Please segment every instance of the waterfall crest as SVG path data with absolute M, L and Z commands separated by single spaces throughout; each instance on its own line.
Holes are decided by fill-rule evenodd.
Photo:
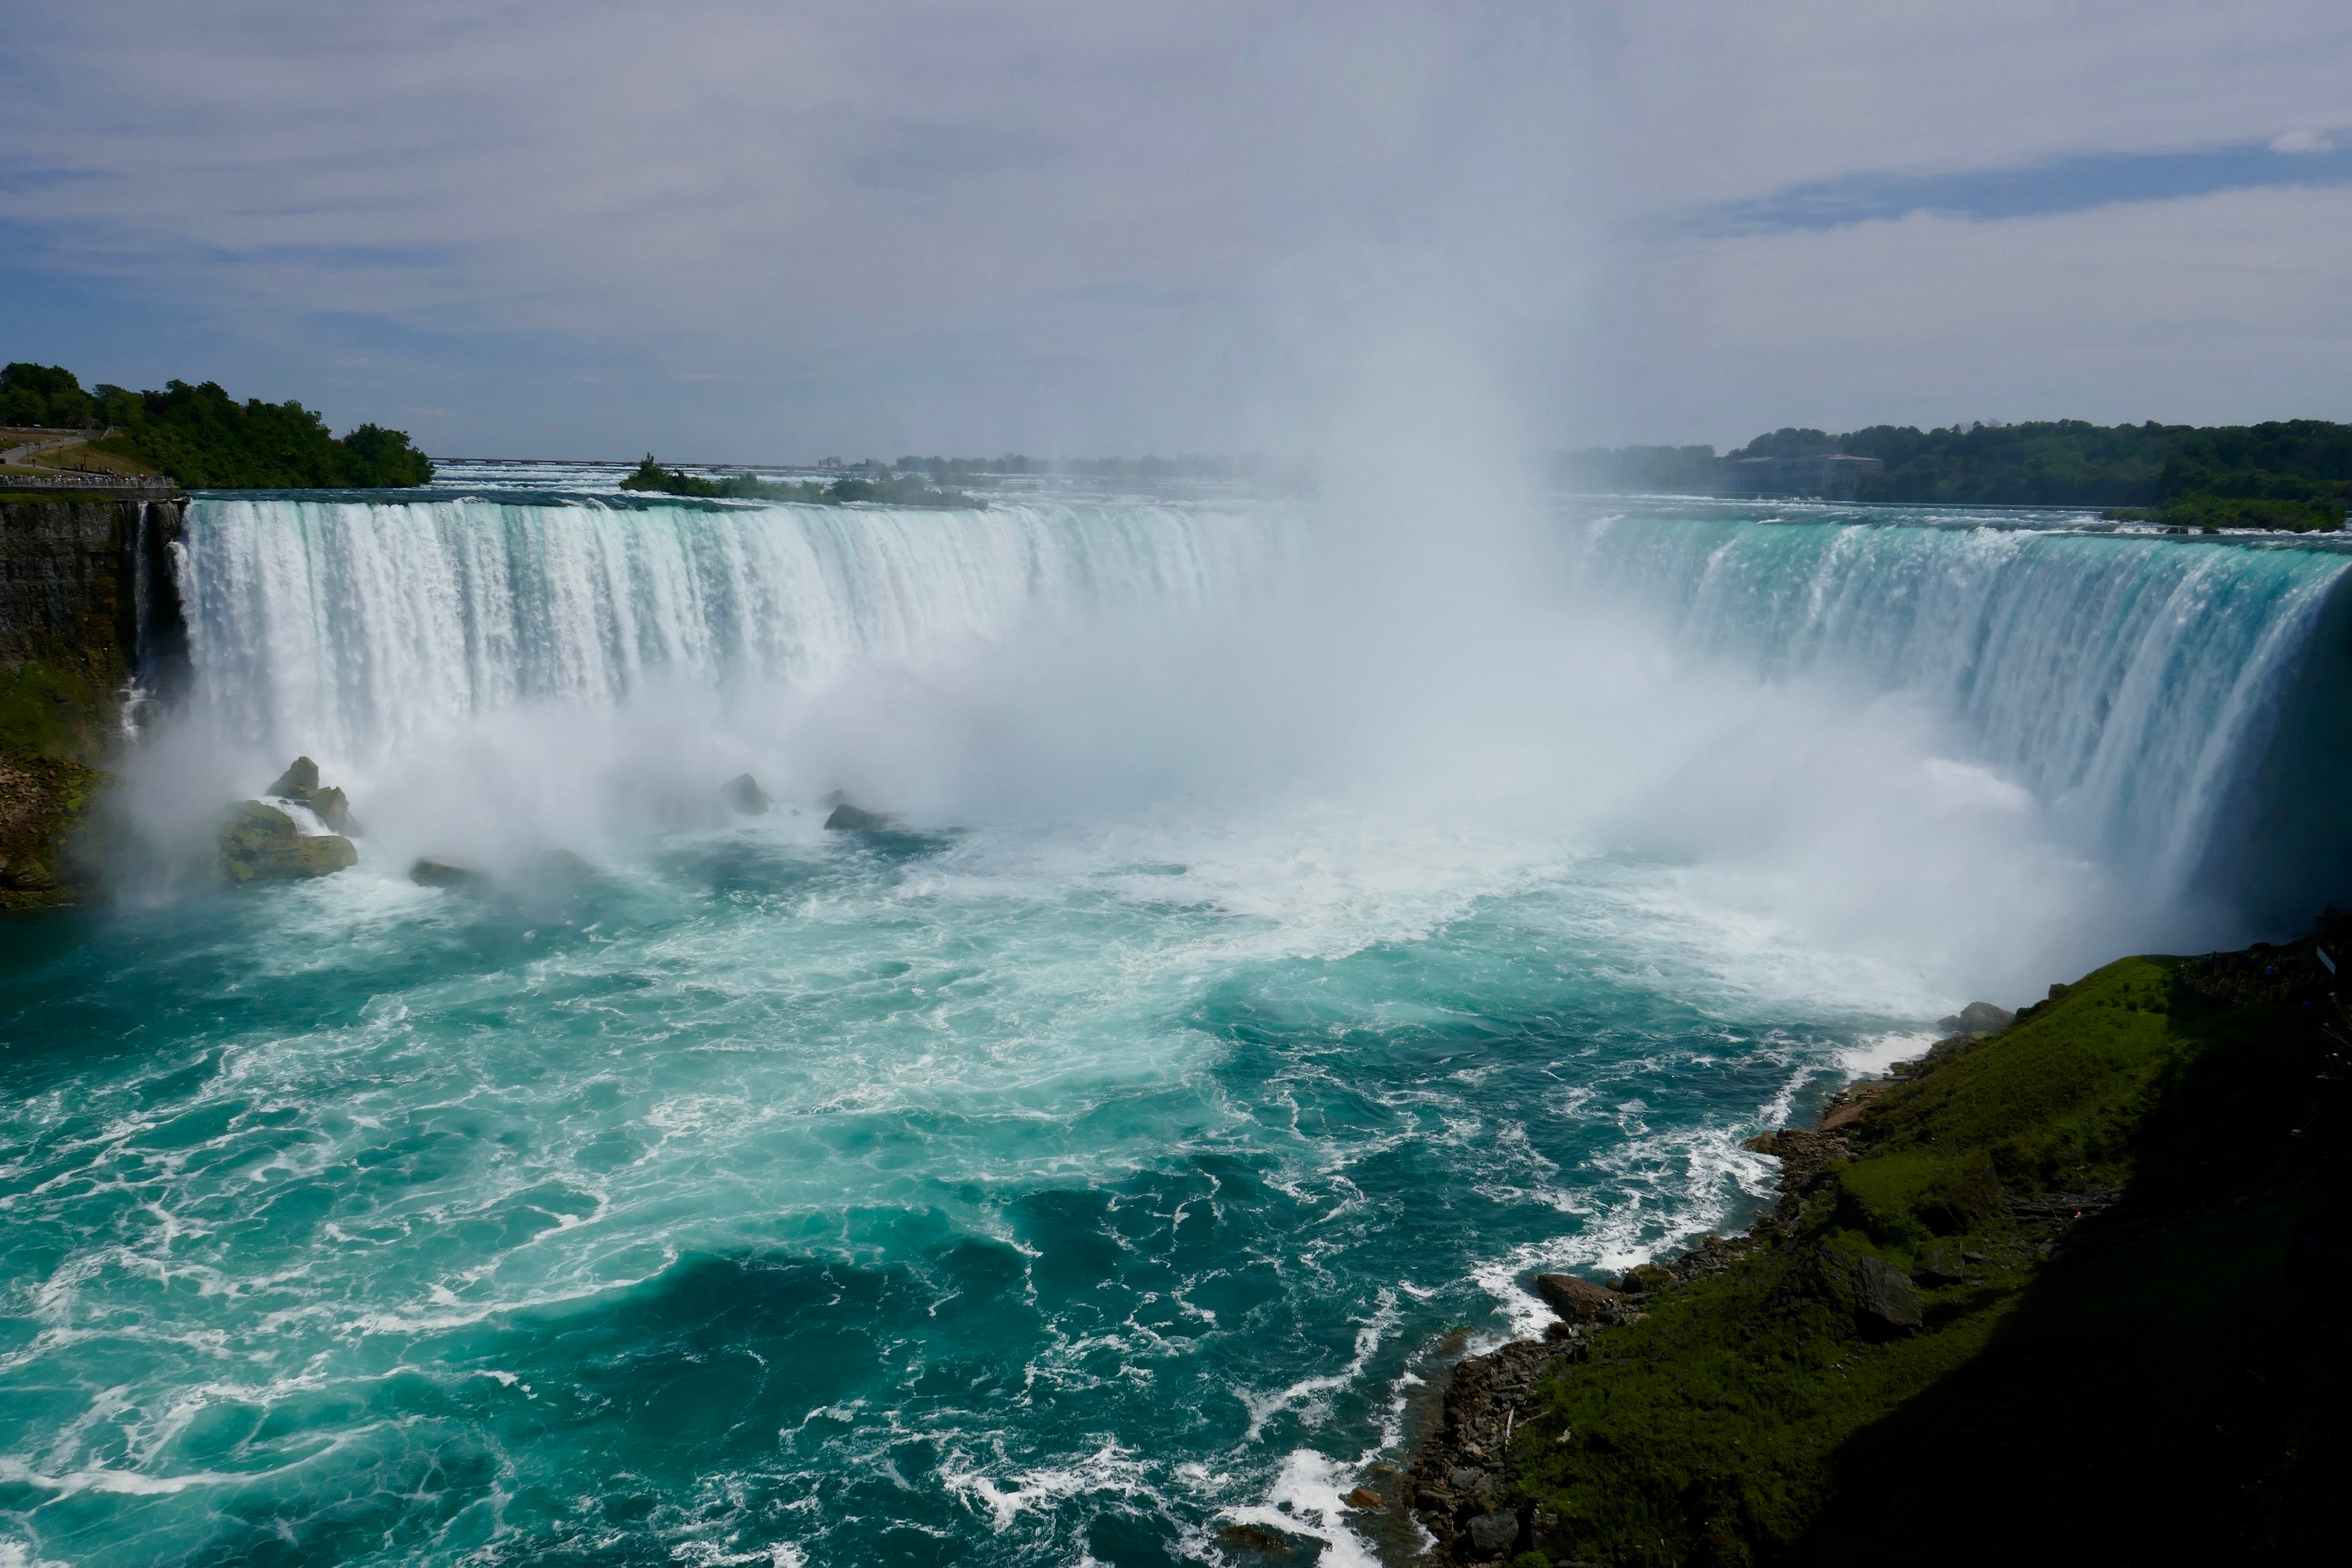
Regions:
M 199 500 L 177 557 L 199 710 L 239 743 L 269 754 L 303 751 L 365 763 L 467 720 L 521 704 L 613 709 L 657 680 L 749 692 L 810 687 L 859 668 L 955 658 L 958 647 L 1084 616 L 1107 624 L 1236 607 L 1252 586 L 1281 576 L 1305 533 L 1285 512 L 1127 503 L 1010 505 L 967 512 L 458 499 L 377 500 L 277 498 Z M 1694 658 L 1780 680 L 1914 697 L 1939 715 L 1959 752 L 2032 793 L 2069 843 L 2160 901 L 2210 895 L 2273 921 L 2306 914 L 2352 875 L 2352 841 L 2320 798 L 2347 682 L 2343 585 L 2352 557 L 2326 549 L 1975 526 L 1630 516 L 1566 524 L 1570 595 L 1644 616 Z
M 1597 589 L 1644 601 L 1673 620 L 1686 645 L 1780 678 L 1827 677 L 1861 692 L 1916 691 L 1948 718 L 1979 759 L 2032 790 L 2087 852 L 2122 866 L 2148 894 L 2170 899 L 2210 887 L 2239 900 L 2255 881 L 2273 887 L 2256 900 L 2315 898 L 2352 865 L 2341 835 L 2315 828 L 2320 790 L 2313 749 L 2345 677 L 2344 584 L 2352 557 L 2333 551 L 2218 541 L 1981 527 L 1789 524 L 1616 517 L 1587 526 L 1578 537 L 1580 571 Z M 2322 858 L 2307 878 L 2269 862 L 2287 854 Z
M 200 702 L 230 733 L 270 752 L 306 749 L 365 759 L 467 717 L 524 702 L 613 706 L 656 678 L 718 685 L 815 682 L 855 663 L 908 659 L 967 638 L 1000 636 L 1034 618 L 1117 611 L 1121 605 L 1199 605 L 1226 599 L 1279 542 L 1264 521 L 1171 507 L 1016 505 L 975 511 L 527 503 L 475 499 L 385 501 L 214 499 L 197 502 L 179 564 Z

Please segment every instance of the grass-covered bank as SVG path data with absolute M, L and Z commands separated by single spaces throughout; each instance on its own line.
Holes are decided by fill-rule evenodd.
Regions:
M 1953 1045 L 1898 1080 L 1849 1097 L 1819 1131 L 1780 1133 L 1767 1147 L 1788 1165 L 1783 1203 L 1748 1245 L 1702 1248 L 1560 1336 L 1512 1407 L 1507 1460 L 1489 1432 L 1505 1413 L 1456 1398 L 1414 1477 L 1415 1504 L 1458 1562 L 1537 1552 L 1548 1563 L 2125 1561 L 2140 1556 L 2237 1562 L 2311 1554 L 2330 1533 L 2344 1462 L 2345 1303 L 2352 1285 L 2342 1099 L 2344 1020 L 2315 941 L 2209 959 L 2130 958 L 2105 967 L 1995 1036 Z M 1517 1538 L 1496 1550 L 1510 1513 Z

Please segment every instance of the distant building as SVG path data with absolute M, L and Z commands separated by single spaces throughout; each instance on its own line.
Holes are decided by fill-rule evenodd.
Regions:
M 1727 459 L 1722 465 L 1725 493 L 1847 500 L 1854 499 L 1863 478 L 1883 472 L 1884 465 L 1880 459 L 1830 451 L 1811 454 Z

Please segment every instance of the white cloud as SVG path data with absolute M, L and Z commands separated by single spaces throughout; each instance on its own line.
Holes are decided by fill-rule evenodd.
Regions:
M 102 280 L 225 341 L 261 345 L 287 381 L 254 390 L 308 395 L 310 367 L 364 353 L 413 406 L 457 405 L 443 449 L 748 455 L 835 449 L 1229 447 L 1292 435 L 1371 331 L 1436 310 L 1492 348 L 1530 423 L 1570 437 L 1631 421 L 1659 439 L 1715 430 L 1813 374 L 1811 339 L 1697 358 L 1674 324 L 1737 310 L 1780 320 L 1900 294 L 1904 310 L 1847 351 L 1854 386 L 1923 393 L 1977 374 L 1973 276 L 1918 288 L 1934 258 L 1887 253 L 1888 278 L 1855 270 L 1876 239 L 1759 250 L 1752 279 L 1649 247 L 1639 218 L 1869 169 L 2002 166 L 2058 154 L 2256 140 L 2334 112 L 2352 47 L 2341 5 L 2275 0 L 2252 16 L 2177 0 L 1999 0 L 1870 8 L 1821 0 L 1762 6 L 1509 0 L 1324 0 L 1280 9 L 1234 0 L 1103 6 L 1078 0 L 887 0 L 820 6 L 710 0 L 659 9 L 612 0 L 555 5 L 424 0 L 395 7 L 24 0 L 0 73 L 0 216 L 31 237 L 36 264 Z M 2095 314 L 2149 310 L 2117 342 L 2167 342 L 2178 359 L 2139 367 L 2143 386 L 2206 397 L 2233 348 L 2160 312 L 2230 313 L 2231 299 L 2134 287 L 2095 301 Z M 1992 268 L 2067 292 L 2068 228 L 1998 225 L 1947 241 Z M 2073 374 L 2029 335 L 2010 337 L 2016 383 Z M 207 374 L 182 359 L 117 375 Z M 1571 331 L 1595 305 L 1601 337 L 1580 345 Z M 1848 281 L 1826 300 L 1811 265 Z
M 2335 143 L 2327 132 L 2313 130 L 2297 130 L 2282 134 L 2269 143 L 2271 151 L 2282 153 L 2294 154 L 2325 153 L 2335 150 Z

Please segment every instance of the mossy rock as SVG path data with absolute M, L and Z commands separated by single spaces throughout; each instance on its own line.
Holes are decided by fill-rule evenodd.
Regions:
M 357 864 L 357 849 L 351 840 L 337 835 L 304 836 L 283 812 L 260 801 L 245 801 L 233 807 L 220 832 L 223 877 L 238 887 L 254 881 L 302 879 L 331 874 Z
M 68 758 L 28 754 L 0 746 L 0 909 L 17 910 L 51 907 L 73 901 L 87 868 L 78 865 L 71 849 L 105 774 Z

